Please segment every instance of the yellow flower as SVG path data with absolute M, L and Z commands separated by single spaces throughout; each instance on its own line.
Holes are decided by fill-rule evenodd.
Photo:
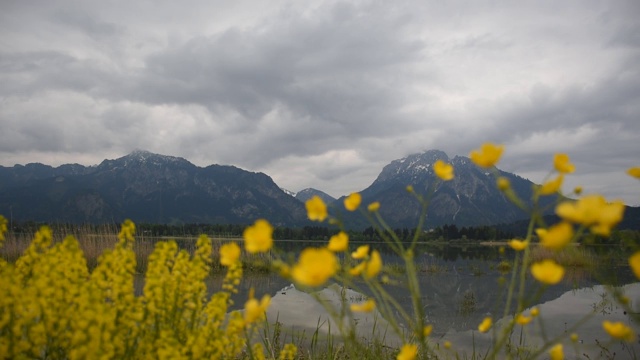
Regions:
M 293 360 L 296 356 L 298 352 L 297 348 L 294 344 L 290 343 L 284 346 L 280 353 L 279 360 Z
M 271 299 L 269 295 L 264 295 L 260 302 L 253 297 L 253 289 L 250 290 L 249 300 L 245 304 L 244 315 L 244 319 L 247 324 L 263 319 L 268 308 L 270 304 Z
M 243 237 L 245 241 L 245 249 L 250 253 L 266 252 L 271 249 L 273 242 L 272 236 L 273 232 L 273 228 L 268 221 L 259 218 L 253 225 L 248 227 L 244 230 Z
M 230 266 L 235 263 L 239 259 L 241 252 L 240 248 L 235 242 L 231 242 L 225 244 L 220 247 L 220 264 L 224 266 Z
M 437 160 L 433 165 L 433 169 L 435 173 L 441 180 L 446 181 L 452 180 L 454 177 L 454 169 L 452 165 L 445 162 L 441 160 Z
M 0 247 L 5 239 L 5 237 L 4 235 L 7 231 L 8 229 L 7 224 L 7 220 L 1 214 L 0 217 Z
M 541 186 L 539 187 L 539 191 L 540 195 L 550 195 L 558 192 L 560 189 L 562 185 L 564 179 L 564 175 L 559 175 L 556 179 L 548 181 Z
M 353 259 L 361 259 L 365 258 L 368 254 L 369 250 L 369 245 L 361 245 L 363 246 L 359 246 L 351 255 Z
M 564 358 L 563 345 L 559 343 L 559 344 L 554 345 L 549 351 L 550 356 L 551 360 L 563 360 Z
M 573 194 L 580 195 L 583 191 L 583 187 L 581 186 L 576 186 L 573 191 L 575 193 Z
M 416 358 L 418 350 L 418 346 L 415 344 L 404 344 L 401 349 L 398 355 L 397 356 L 397 360 L 413 360 Z
M 630 342 L 634 341 L 635 337 L 634 331 L 628 326 L 621 322 L 612 322 L 605 320 L 602 324 L 605 331 L 613 338 Z
M 450 349 L 452 347 L 452 343 L 451 342 L 447 340 L 447 341 L 444 342 L 444 348 L 446 349 Z
M 351 303 L 350 308 L 352 312 L 370 312 L 374 310 L 376 306 L 374 299 L 370 299 L 360 304 L 352 304 Z
M 532 274 L 535 279 L 545 284 L 552 285 L 559 283 L 562 279 L 566 270 L 563 267 L 552 260 L 547 259 L 536 263 L 532 264 L 530 269 Z
M 576 342 L 577 342 L 579 338 L 578 334 L 574 333 L 573 332 L 570 336 L 571 341 L 575 343 Z
M 640 179 L 640 167 L 633 167 L 631 168 L 630 168 L 625 172 L 629 175 L 636 178 Z
M 481 323 L 479 324 L 478 329 L 481 333 L 485 333 L 486 332 L 491 328 L 492 324 L 492 318 L 490 317 L 485 317 Z
M 623 219 L 625 204 L 621 201 L 615 201 L 611 203 L 607 203 L 604 197 L 597 194 L 586 196 L 574 202 L 568 201 L 563 202 L 557 205 L 555 211 L 557 215 L 566 220 L 589 227 L 592 232 L 599 235 L 609 236 L 610 230 Z
M 537 228 L 535 231 L 538 237 L 541 238 L 547 234 L 547 229 L 541 228 Z
M 380 203 L 376 201 L 368 205 L 368 208 L 367 208 L 369 212 L 376 212 L 378 211 L 380 207 Z
M 532 321 L 532 317 L 528 317 L 523 315 L 524 314 L 518 314 L 515 319 L 515 322 L 520 325 L 524 325 L 523 326 L 528 324 Z
M 433 325 L 429 324 L 430 325 L 426 325 L 423 329 L 423 335 L 426 337 L 430 336 L 430 333 L 431 335 L 433 329 Z
M 513 239 L 508 242 L 509 246 L 516 251 L 521 251 L 525 249 L 528 245 L 529 243 L 530 242 L 521 240 Z
M 573 237 L 574 233 L 572 225 L 564 221 L 551 227 L 544 232 L 539 234 L 540 238 L 540 243 L 543 247 L 555 250 L 559 250 L 563 248 L 570 242 Z
M 365 269 L 366 264 L 367 263 L 363 262 L 354 267 L 349 270 L 349 274 L 352 276 L 360 276 Z
M 406 187 L 406 191 L 410 193 L 413 193 L 414 191 L 414 187 L 411 185 L 407 185 Z
M 321 222 L 325 220 L 328 215 L 327 211 L 327 207 L 323 200 L 319 196 L 315 195 L 304 203 L 307 211 L 308 218 L 313 221 L 317 221 Z
M 339 252 L 346 251 L 348 248 L 348 244 L 349 238 L 348 236 L 345 232 L 341 231 L 337 234 L 332 236 L 329 241 L 328 248 L 330 250 L 334 252 Z
M 290 277 L 291 273 L 291 269 L 289 265 L 280 260 L 274 260 L 272 263 L 273 268 L 278 272 L 281 277 L 285 278 L 285 279 Z
M 366 266 L 364 272 L 364 278 L 372 278 L 376 276 L 380 272 L 382 268 L 382 260 L 380 255 L 378 251 L 374 250 L 371 255 L 369 261 L 366 262 Z
M 484 143 L 480 149 L 471 151 L 470 156 L 471 161 L 478 166 L 487 168 L 492 167 L 498 162 L 501 156 L 504 149 L 504 145 L 496 145 L 492 143 Z
M 335 255 L 328 248 L 306 248 L 301 253 L 298 262 L 293 268 L 291 272 L 292 278 L 299 283 L 308 286 L 314 287 L 322 285 L 331 277 L 335 274 L 338 268 L 338 262 Z
M 349 211 L 355 211 L 359 206 L 361 202 L 361 196 L 358 192 L 350 194 L 348 197 L 347 196 L 344 200 L 344 204 L 345 208 Z
M 556 170 L 560 173 L 573 173 L 575 170 L 575 166 L 571 163 L 568 155 L 563 153 L 559 153 L 554 155 L 554 166 Z
M 629 264 L 632 270 L 636 277 L 636 278 L 640 279 L 640 251 L 638 251 L 629 257 Z
M 530 311 L 530 315 L 533 317 L 537 317 L 539 314 L 539 309 L 536 307 L 532 307 Z
M 499 177 L 496 181 L 498 189 L 502 191 L 505 191 L 510 188 L 510 181 L 508 178 L 504 177 Z

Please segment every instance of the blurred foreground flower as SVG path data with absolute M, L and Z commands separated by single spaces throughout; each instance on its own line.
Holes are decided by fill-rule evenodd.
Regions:
M 291 273 L 293 279 L 300 284 L 312 287 L 316 287 L 322 285 L 335 274 L 339 266 L 335 255 L 328 248 L 306 248 L 301 253 L 297 264 L 292 268 Z
M 341 231 L 337 234 L 332 236 L 329 241 L 328 248 L 330 250 L 334 252 L 339 252 L 346 251 L 348 248 L 348 243 L 349 239 L 348 235 L 343 231 Z
M 435 173 L 441 180 L 446 181 L 452 180 L 454 177 L 454 169 L 452 165 L 447 163 L 442 160 L 437 160 L 433 165 L 433 169 Z
M 633 177 L 640 179 L 640 167 L 632 167 L 627 170 L 627 174 Z
M 636 277 L 636 278 L 640 279 L 640 251 L 638 251 L 631 255 L 628 260 L 631 268 Z
M 369 245 L 361 245 L 363 246 L 359 246 L 351 255 L 353 259 L 361 259 L 365 258 L 368 254 L 369 250 Z
M 495 166 L 499 160 L 502 154 L 504 149 L 504 145 L 496 145 L 492 143 L 484 143 L 480 149 L 475 150 L 471 151 L 470 156 L 471 161 L 478 166 L 487 168 Z
M 360 304 L 351 304 L 350 307 L 351 311 L 356 312 L 370 312 L 374 310 L 376 306 L 374 299 L 370 299 Z
M 563 360 L 564 358 L 563 345 L 561 344 L 555 344 L 549 351 L 550 356 L 551 360 Z
M 549 181 L 540 186 L 539 191 L 540 195 L 551 195 L 557 193 L 561 188 L 564 179 L 563 175 L 559 175 L 557 178 Z
M 540 282 L 545 284 L 552 285 L 559 283 L 562 279 L 564 275 L 565 271 L 563 267 L 552 260 L 546 259 L 531 265 L 531 272 L 534 278 Z
M 625 341 L 630 342 L 634 341 L 635 337 L 634 331 L 628 326 L 621 322 L 612 322 L 605 320 L 602 324 L 603 328 L 610 336 L 616 339 Z
M 574 233 L 572 225 L 564 221 L 551 227 L 545 231 L 539 231 L 538 235 L 540 238 L 540 243 L 543 247 L 548 248 L 554 250 L 560 250 L 566 246 L 570 242 L 573 237 Z
M 563 153 L 559 153 L 554 155 L 554 168 L 560 173 L 573 173 L 575 170 L 575 166 L 571 163 L 568 155 Z
M 508 241 L 508 245 L 514 250 L 517 251 L 521 251 L 525 249 L 528 245 L 528 241 L 524 241 L 515 239 Z
M 482 333 L 489 331 L 492 325 L 492 318 L 490 317 L 485 317 L 478 327 L 478 331 L 479 331 Z
M 273 245 L 273 238 L 272 240 L 273 228 L 269 222 L 263 219 L 258 219 L 253 225 L 246 228 L 243 233 L 243 237 L 245 241 L 245 249 L 250 253 L 266 252 L 266 251 L 270 250 Z
M 566 201 L 557 205 L 555 210 L 556 214 L 565 220 L 588 227 L 592 233 L 604 236 L 609 236 L 611 229 L 621 221 L 623 217 L 625 206 L 622 201 L 607 202 L 604 197 L 598 194 L 594 194 L 583 197 L 577 201 Z
M 249 298 L 245 304 L 244 315 L 244 319 L 246 324 L 250 324 L 263 319 L 267 310 L 270 304 L 271 299 L 269 295 L 264 295 L 262 299 L 258 303 L 258 300 L 254 298 L 254 292 L 253 287 L 250 291 Z
M 220 247 L 220 264 L 224 266 L 230 266 L 236 262 L 240 258 L 241 250 L 239 246 L 234 242 L 230 242 L 225 244 Z
M 418 346 L 414 344 L 404 344 L 401 349 L 398 355 L 397 356 L 397 360 L 413 360 L 417 357 Z
M 326 205 L 322 199 L 319 196 L 315 195 L 304 203 L 307 211 L 308 218 L 313 221 L 317 221 L 321 222 L 325 220 L 328 215 Z
M 349 211 L 354 211 L 358 208 L 360 204 L 362 199 L 360 194 L 356 192 L 351 194 L 347 197 L 345 198 L 344 203 L 345 208 Z
M 528 324 L 532 321 L 532 317 L 528 317 L 522 314 L 518 314 L 515 319 L 515 322 L 518 324 L 523 326 Z

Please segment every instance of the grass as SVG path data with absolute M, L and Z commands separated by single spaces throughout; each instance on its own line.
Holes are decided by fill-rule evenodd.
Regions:
M 585 268 L 598 266 L 602 260 L 601 258 L 584 246 L 570 246 L 560 251 L 555 251 L 539 246 L 532 247 L 531 256 L 531 261 L 534 262 L 546 259 L 551 259 L 557 262 L 557 263 L 566 267 L 574 267 Z
M 113 249 L 118 240 L 119 229 L 108 225 L 97 228 L 86 226 L 75 227 L 53 228 L 53 242 L 57 243 L 62 241 L 66 235 L 75 236 L 85 256 L 88 268 L 93 269 L 98 264 L 98 260 L 101 254 L 108 250 Z M 136 255 L 137 273 L 143 273 L 147 270 L 149 256 L 154 250 L 156 243 L 160 241 L 174 240 L 180 250 L 186 250 L 191 256 L 195 252 L 197 237 L 151 237 L 139 236 L 134 243 L 134 251 Z M 21 256 L 30 244 L 35 232 L 9 233 L 5 234 L 6 239 L 4 244 L 0 249 L 0 257 L 12 263 Z M 270 253 L 248 254 L 243 250 L 241 259 L 244 273 L 271 273 Z M 239 239 L 212 238 L 212 261 L 211 274 L 222 274 L 226 272 L 226 268 L 220 264 L 219 250 L 221 245 L 229 241 L 235 241 Z

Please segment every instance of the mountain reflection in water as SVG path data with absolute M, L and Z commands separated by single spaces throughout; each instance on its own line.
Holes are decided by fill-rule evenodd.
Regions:
M 433 325 L 432 340 L 436 342 L 451 341 L 457 351 L 471 353 L 473 345 L 476 351 L 491 344 L 491 334 L 479 334 L 477 327 L 485 316 L 492 316 L 497 327 L 509 318 L 503 320 L 505 291 L 511 275 L 500 273 L 497 266 L 502 260 L 513 261 L 513 253 L 502 254 L 496 247 L 458 246 L 446 246 L 438 248 L 425 250 L 416 253 L 415 263 L 419 271 L 419 281 L 427 322 Z M 605 286 L 586 270 L 568 268 L 564 280 L 559 284 L 547 287 L 540 297 L 526 307 L 538 306 L 541 314 L 539 321 L 543 322 L 547 338 L 551 339 L 567 331 L 588 313 L 592 317 L 576 331 L 580 338 L 578 353 L 591 354 L 597 359 L 603 351 L 614 351 L 623 358 L 633 358 L 634 352 L 640 355 L 637 341 L 631 344 L 609 343 L 609 338 L 602 329 L 602 320 L 621 321 L 631 325 L 631 319 L 608 296 Z M 321 307 L 307 303 L 314 301 L 308 294 L 301 295 L 297 289 L 291 287 L 291 282 L 273 274 L 245 274 L 238 291 L 233 297 L 235 303 L 232 309 L 241 309 L 253 287 L 258 298 L 267 293 L 272 296 L 272 310 L 269 315 L 274 322 L 277 315 L 284 328 L 316 329 L 320 318 L 327 318 Z M 608 278 L 607 286 L 618 286 L 630 298 L 634 309 L 640 312 L 640 286 L 628 266 L 611 267 L 597 269 Z M 411 315 L 411 298 L 401 272 L 391 278 L 396 282 L 385 287 Z M 523 329 L 522 336 L 527 346 L 534 347 L 542 342 L 538 324 L 532 323 Z M 208 288 L 211 293 L 221 290 L 223 274 L 208 278 Z M 398 270 L 400 260 L 397 256 L 386 254 L 383 258 L 386 265 Z M 536 294 L 542 285 L 530 279 L 525 288 L 525 294 Z M 513 340 L 514 345 L 520 344 L 521 327 L 517 325 Z M 565 344 L 566 355 L 575 350 L 567 338 Z M 398 339 L 387 334 L 387 340 L 394 342 Z M 138 279 L 138 288 L 141 292 L 142 279 Z M 365 296 L 369 295 L 365 289 L 359 291 Z M 632 325 L 636 332 L 640 333 L 638 326 Z M 367 336 L 365 327 L 360 335 Z M 608 348 L 598 347 L 598 342 Z M 329 285 L 321 291 L 328 291 Z M 508 314 L 513 315 L 514 307 Z M 333 326 L 332 333 L 338 330 Z M 367 317 L 365 322 L 372 320 Z

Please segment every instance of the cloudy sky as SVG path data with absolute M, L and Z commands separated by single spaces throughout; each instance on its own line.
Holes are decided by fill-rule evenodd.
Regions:
M 183 157 L 199 166 L 228 164 L 270 175 L 281 187 L 294 191 L 313 186 L 336 197 L 368 187 L 387 163 L 413 153 L 439 148 L 451 156 L 466 155 L 486 140 L 506 145 L 506 153 L 498 167 L 540 183 L 549 171 L 554 152 L 568 152 L 578 171 L 567 179 L 566 191 L 583 184 L 587 192 L 599 192 L 632 205 L 640 205 L 640 183 L 623 173 L 629 166 L 640 166 L 640 20 L 640 1 L 618 1 L 261 1 L 2 1 L 0 5 L 0 166 L 38 162 L 54 165 L 66 163 L 97 164 L 106 158 L 118 158 L 136 149 Z

